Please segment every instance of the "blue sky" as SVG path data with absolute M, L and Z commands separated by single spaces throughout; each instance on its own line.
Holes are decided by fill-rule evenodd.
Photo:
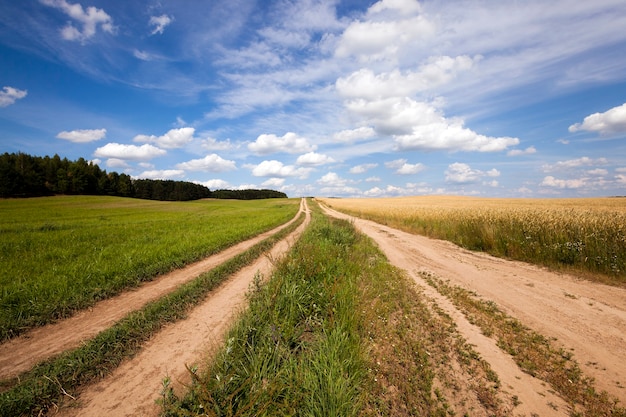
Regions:
M 0 151 L 90 159 L 108 171 L 126 172 L 135 178 L 171 179 L 198 182 L 212 188 L 272 188 L 294 196 L 381 197 L 434 194 L 452 194 L 503 197 L 575 197 L 626 195 L 626 6 L 622 0 L 552 0 L 376 1 L 294 0 L 260 1 L 167 0 L 151 1 L 105 0 L 27 0 L 0 2 Z

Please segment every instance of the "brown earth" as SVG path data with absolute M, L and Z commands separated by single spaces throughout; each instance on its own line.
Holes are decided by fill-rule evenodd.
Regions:
M 16 338 L 0 344 L 0 380 L 17 376 L 41 361 L 67 350 L 78 347 L 82 342 L 91 338 L 103 330 L 109 327 L 132 311 L 140 309 L 146 304 L 174 290 L 179 286 L 193 279 L 245 251 L 261 241 L 283 229 L 296 220 L 300 212 L 293 219 L 276 228 L 239 243 L 203 260 L 163 275 L 137 288 L 100 302 L 92 307 L 64 320 L 34 329 Z
M 496 258 L 485 254 L 467 251 L 449 242 L 411 234 L 373 222 L 348 216 L 323 206 L 324 210 L 332 216 L 351 220 L 356 228 L 374 240 L 392 264 L 404 270 L 423 289 L 424 295 L 430 298 L 456 322 L 459 332 L 490 365 L 502 382 L 503 388 L 511 395 L 517 396 L 519 404 L 515 409 L 515 415 L 568 415 L 568 406 L 554 392 L 548 384 L 521 371 L 510 355 L 499 348 L 494 340 L 482 334 L 449 300 L 427 284 L 419 272 L 429 272 L 456 285 L 475 292 L 484 299 L 493 301 L 506 313 L 542 335 L 556 338 L 555 343 L 571 352 L 585 374 L 595 378 L 597 388 L 606 391 L 620 400 L 620 404 L 626 404 L 626 289 L 613 287 L 581 280 L 573 276 L 551 272 L 533 265 Z
M 157 416 L 160 410 L 156 402 L 159 398 L 163 387 L 162 383 L 166 377 L 171 379 L 175 389 L 192 381 L 187 367 L 199 365 L 201 369 L 204 361 L 223 344 L 223 340 L 230 326 L 246 305 L 246 294 L 257 275 L 267 276 L 271 272 L 274 262 L 286 253 L 304 230 L 310 221 L 310 214 L 304 198 L 299 209 L 307 214 L 304 223 L 287 237 L 278 243 L 265 255 L 232 276 L 215 290 L 199 305 L 191 311 L 186 319 L 170 324 L 148 341 L 139 354 L 123 363 L 109 375 L 100 381 L 83 389 L 75 396 L 77 400 L 69 400 L 50 414 L 65 416 Z

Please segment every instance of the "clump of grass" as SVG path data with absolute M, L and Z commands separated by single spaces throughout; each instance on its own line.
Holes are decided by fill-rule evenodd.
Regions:
M 67 397 L 79 387 L 103 377 L 119 365 L 124 358 L 134 355 L 148 338 L 160 330 L 165 323 L 176 321 L 184 317 L 189 309 L 203 300 L 209 292 L 230 275 L 250 263 L 268 250 L 279 240 L 295 229 L 305 219 L 302 214 L 295 223 L 259 243 L 253 247 L 156 301 L 149 303 L 140 310 L 133 312 L 110 328 L 102 332 L 79 348 L 64 353 L 53 359 L 44 362 L 12 381 L 3 381 L 4 390 L 0 395 L 0 415 L 12 416 L 27 415 L 41 415 Z
M 494 302 L 481 299 L 469 291 L 457 286 L 453 286 L 429 273 L 423 273 L 424 278 L 441 293 L 449 297 L 456 306 L 464 311 L 469 320 L 481 328 L 483 333 L 497 340 L 498 346 L 513 356 L 514 360 L 521 369 L 531 375 L 549 383 L 572 407 L 572 415 L 579 416 L 626 416 L 626 408 L 617 406 L 618 400 L 609 396 L 605 391 L 599 392 L 595 387 L 593 379 L 584 375 L 571 353 L 552 346 L 548 339 L 523 325 L 516 319 L 503 313 Z

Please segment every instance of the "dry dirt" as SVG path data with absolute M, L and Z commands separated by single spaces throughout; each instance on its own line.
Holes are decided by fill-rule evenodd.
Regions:
M 187 318 L 167 326 L 146 343 L 139 354 L 123 363 L 109 375 L 100 381 L 83 389 L 77 396 L 77 401 L 68 401 L 52 414 L 62 416 L 98 417 L 103 416 L 157 416 L 160 410 L 156 400 L 160 397 L 164 378 L 169 377 L 176 388 L 192 382 L 187 366 L 201 365 L 222 343 L 227 331 L 246 304 L 246 294 L 256 275 L 267 276 L 271 271 L 274 262 L 286 253 L 306 227 L 310 220 L 310 214 L 304 198 L 299 209 L 307 214 L 304 223 L 287 237 L 278 243 L 264 256 L 232 276 L 209 295 L 205 301 L 191 311 Z
M 515 415 L 567 415 L 568 408 L 562 399 L 557 397 L 547 384 L 521 371 L 514 362 L 510 355 L 499 349 L 494 340 L 485 336 L 458 311 L 447 298 L 441 295 L 422 279 L 419 272 L 429 272 L 456 285 L 475 292 L 484 299 L 494 301 L 503 311 L 544 336 L 557 338 L 555 342 L 572 353 L 586 375 L 595 378 L 597 387 L 619 399 L 623 406 L 626 402 L 626 289 L 613 287 L 581 280 L 572 276 L 551 272 L 529 264 L 505 260 L 480 253 L 467 251 L 449 242 L 411 234 L 373 222 L 348 216 L 324 207 L 325 211 L 332 216 L 351 220 L 356 228 L 374 240 L 392 264 L 406 271 L 424 291 L 425 295 L 432 299 L 455 320 L 459 331 L 498 375 L 505 390 L 519 398 L 520 404 L 515 409 Z
M 155 300 L 172 291 L 184 283 L 193 279 L 245 251 L 259 242 L 283 229 L 296 220 L 300 212 L 293 219 L 274 229 L 239 243 L 203 260 L 163 275 L 135 289 L 105 300 L 67 319 L 48 325 L 34 329 L 16 338 L 0 344 L 0 379 L 14 377 L 27 370 L 39 362 L 66 350 L 78 347 L 82 342 L 91 338 L 103 330 L 109 327 L 132 311 L 139 309 L 151 301 Z

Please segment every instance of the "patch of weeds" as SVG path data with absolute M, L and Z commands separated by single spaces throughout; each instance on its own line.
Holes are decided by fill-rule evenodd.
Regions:
M 491 301 L 486 301 L 457 286 L 453 286 L 432 275 L 423 275 L 428 283 L 445 295 L 477 325 L 486 333 L 492 334 L 500 348 L 511 354 L 516 363 L 523 371 L 548 383 L 568 402 L 575 414 L 580 412 L 587 416 L 626 416 L 626 408 L 619 407 L 617 400 L 604 391 L 598 392 L 595 387 L 593 379 L 583 374 L 572 353 L 551 345 L 550 340 L 526 327 L 516 319 L 508 316 Z

